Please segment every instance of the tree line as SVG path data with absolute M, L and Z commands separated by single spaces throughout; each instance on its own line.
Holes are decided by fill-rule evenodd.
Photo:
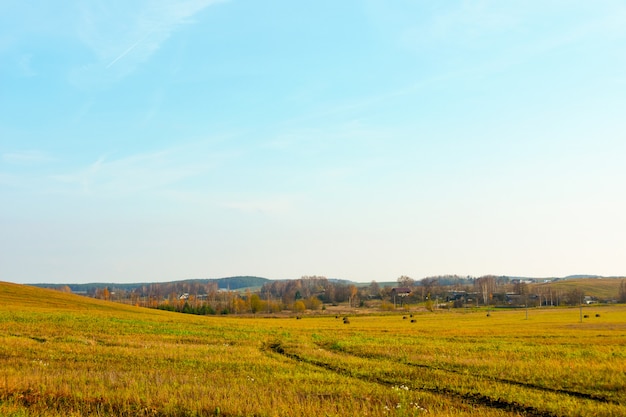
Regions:
M 148 307 L 193 314 L 217 314 L 274 313 L 286 310 L 297 312 L 322 310 L 328 305 L 346 305 L 353 308 L 375 306 L 388 311 L 401 306 L 423 303 L 429 309 L 445 306 L 450 308 L 473 306 L 550 306 L 579 305 L 585 295 L 579 287 L 566 290 L 548 284 L 533 284 L 523 280 L 500 276 L 487 275 L 476 278 L 448 275 L 428 277 L 417 281 L 407 276 L 401 276 L 392 284 L 379 285 L 375 280 L 368 285 L 361 285 L 314 275 L 290 280 L 265 280 L 262 286 L 256 290 L 234 291 L 219 287 L 216 281 L 188 281 L 144 284 L 130 290 L 105 287 L 96 289 L 92 295 L 97 298 Z M 621 281 L 618 300 L 626 303 L 626 283 Z M 403 289 L 402 298 L 398 299 L 393 289 Z

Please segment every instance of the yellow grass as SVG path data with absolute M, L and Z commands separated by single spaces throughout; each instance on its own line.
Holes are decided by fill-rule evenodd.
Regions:
M 30 287 L 0 282 L 0 416 L 324 416 L 416 416 L 420 415 L 483 416 L 626 416 L 626 306 L 584 307 L 582 323 L 579 309 L 530 309 L 527 321 L 524 310 L 494 311 L 488 318 L 484 312 L 449 312 L 350 316 L 348 325 L 333 315 L 296 318 L 203 317 L 128 306 Z
M 581 290 L 584 295 L 592 296 L 600 299 L 609 300 L 616 300 L 619 296 L 619 288 L 622 280 L 626 280 L 626 278 L 581 278 L 579 279 L 570 279 L 546 283 L 536 284 L 533 286 L 538 287 L 549 287 L 555 290 L 560 290 L 565 293 L 569 292 L 575 289 Z

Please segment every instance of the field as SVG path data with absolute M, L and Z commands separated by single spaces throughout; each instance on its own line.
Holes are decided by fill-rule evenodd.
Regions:
M 280 318 L 189 315 L 117 304 L 28 286 L 0 283 L 0 416 L 422 416 L 626 416 L 626 306 L 585 306 L 581 312 L 578 308 L 529 309 L 527 319 L 525 309 L 479 311 L 401 312 L 383 315 L 349 314 L 348 323 L 333 314 Z
M 618 298 L 619 289 L 623 279 L 611 278 L 581 278 L 577 279 L 570 279 L 544 283 L 535 284 L 533 289 L 542 288 L 546 290 L 550 288 L 554 290 L 566 293 L 576 289 L 580 290 L 585 295 L 590 295 L 600 299 L 609 300 Z

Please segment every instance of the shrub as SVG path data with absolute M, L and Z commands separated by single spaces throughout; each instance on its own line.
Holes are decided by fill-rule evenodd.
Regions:
M 293 306 L 293 311 L 296 312 L 302 312 L 306 310 L 306 306 L 304 302 L 299 300 L 295 302 Z
M 395 308 L 393 304 L 387 301 L 383 301 L 380 306 L 380 309 L 383 311 L 393 311 Z
M 311 310 L 319 310 L 322 304 L 321 300 L 315 296 L 311 296 L 304 301 L 305 307 Z

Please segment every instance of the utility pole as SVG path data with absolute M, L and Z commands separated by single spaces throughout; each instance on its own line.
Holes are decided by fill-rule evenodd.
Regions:
M 526 313 L 525 311 L 526 315 L 526 320 L 528 320 L 528 294 L 526 294 L 526 301 L 525 305 L 526 309 L 525 307 Z
M 582 308 L 583 296 L 581 291 L 580 298 L 580 302 L 579 306 L 580 312 L 580 320 L 581 324 L 583 321 L 583 317 Z

